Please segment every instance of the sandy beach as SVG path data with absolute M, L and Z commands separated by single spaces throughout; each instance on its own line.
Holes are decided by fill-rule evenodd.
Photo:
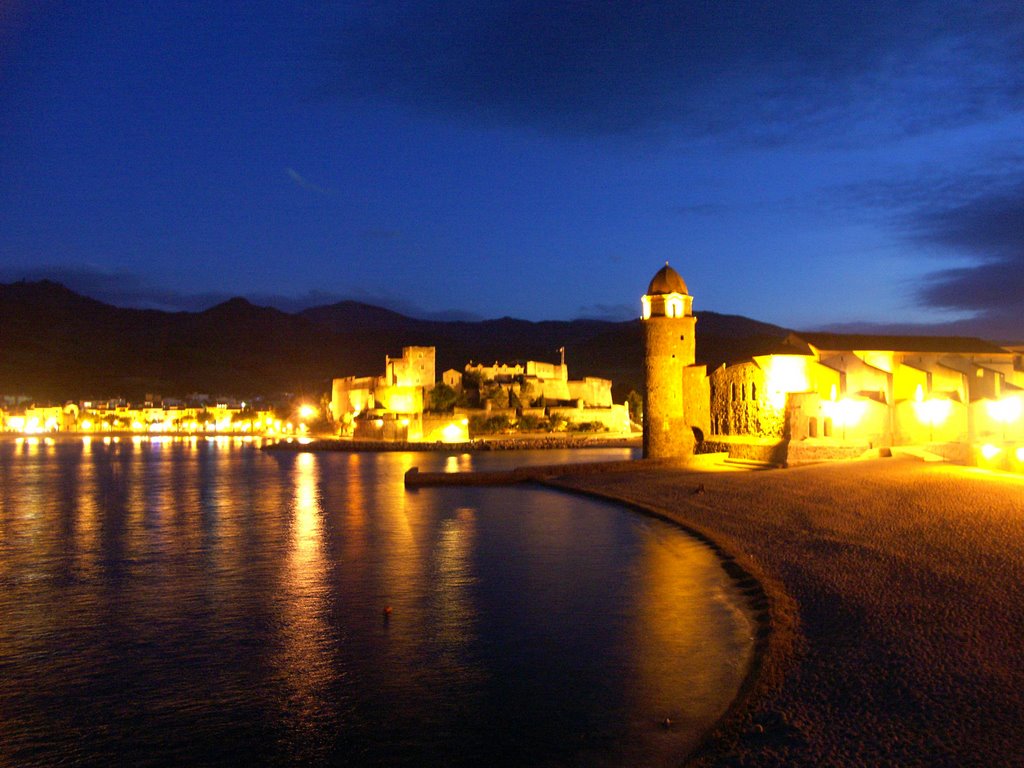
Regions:
M 555 483 L 640 505 L 705 535 L 760 581 L 768 595 L 768 641 L 750 686 L 691 764 L 725 766 L 1024 766 L 1024 477 L 907 458 L 882 458 L 766 471 L 719 472 L 638 463 L 634 471 L 564 477 Z

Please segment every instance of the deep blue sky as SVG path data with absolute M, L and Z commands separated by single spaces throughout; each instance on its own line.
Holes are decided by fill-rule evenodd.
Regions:
M 352 297 L 420 315 L 443 312 L 545 319 L 636 316 L 647 280 L 667 259 L 687 280 L 697 308 L 745 315 L 798 328 L 865 324 L 916 325 L 1024 339 L 1024 2 L 1007 2 L 558 2 L 158 2 L 0 2 L 0 282 L 50 277 L 100 299 L 128 306 L 199 309 L 234 294 L 288 309 Z

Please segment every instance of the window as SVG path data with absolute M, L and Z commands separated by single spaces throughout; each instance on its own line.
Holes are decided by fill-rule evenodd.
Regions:
M 736 398 L 736 385 L 733 381 L 730 386 L 730 402 L 734 402 Z
M 755 401 L 757 397 L 756 392 L 757 391 L 756 387 L 756 383 L 751 382 L 750 390 L 750 399 Z

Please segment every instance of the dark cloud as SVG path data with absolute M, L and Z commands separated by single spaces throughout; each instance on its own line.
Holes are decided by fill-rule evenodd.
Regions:
M 938 271 L 930 275 L 919 291 L 919 298 L 925 305 L 945 309 L 973 311 L 986 318 L 1005 318 L 1011 327 L 1006 330 L 1024 339 L 1024 179 L 1013 188 L 980 195 L 957 206 L 926 212 L 920 216 L 918 238 L 950 252 L 970 256 L 978 260 L 975 264 Z
M 973 333 L 991 338 L 1024 340 L 1024 155 L 1016 151 L 979 153 L 969 167 L 949 168 L 933 165 L 904 178 L 860 183 L 836 189 L 835 199 L 844 213 L 879 215 L 908 247 L 909 258 L 956 259 L 959 265 L 934 271 L 908 288 L 918 306 L 969 315 L 969 319 L 931 326 L 881 324 L 880 328 L 901 328 L 910 333 L 920 328 L 946 333 Z M 856 327 L 871 330 L 871 325 L 860 324 Z
M 602 320 L 614 322 L 626 321 L 639 316 L 638 308 L 627 304 L 592 304 L 579 307 L 576 313 L 576 319 Z
M 167 311 L 202 311 L 235 297 L 238 293 L 208 292 L 190 293 L 154 287 L 145 277 L 134 273 L 83 266 L 48 265 L 36 267 L 0 266 L 0 283 L 47 280 L 59 283 L 79 294 L 116 306 Z M 430 320 L 480 320 L 478 316 L 465 312 L 453 310 L 431 311 L 409 301 L 389 294 L 355 289 L 348 293 L 337 293 L 314 290 L 292 295 L 265 293 L 251 293 L 244 297 L 255 305 L 276 308 L 286 312 L 295 313 L 307 308 L 328 305 L 350 300 L 381 307 L 411 317 Z
M 80 294 L 117 306 L 146 309 L 158 309 L 168 311 L 196 311 L 205 309 L 228 299 L 230 295 L 213 292 L 190 294 L 155 287 L 140 275 L 124 271 L 110 270 L 88 266 L 43 265 L 34 267 L 0 267 L 0 282 L 48 280 L 59 283 Z
M 525 125 L 559 134 L 616 134 L 681 129 L 692 134 L 740 133 L 769 142 L 793 140 L 795 133 L 826 135 L 842 124 L 844 134 L 877 138 L 878 133 L 917 133 L 1019 109 L 1024 87 L 1024 8 L 1018 0 L 952 4 L 944 0 L 834 0 L 830 2 L 679 2 L 516 0 L 500 3 L 441 0 L 410 2 L 385 1 L 347 5 L 331 31 L 331 89 L 349 96 L 377 98 L 495 124 Z
M 997 343 L 1012 344 L 1024 343 L 1024 338 L 1019 320 L 1010 315 L 996 312 L 965 319 L 937 323 L 861 322 L 834 323 L 806 329 L 809 332 L 843 333 L 875 335 L 967 336 L 983 338 Z

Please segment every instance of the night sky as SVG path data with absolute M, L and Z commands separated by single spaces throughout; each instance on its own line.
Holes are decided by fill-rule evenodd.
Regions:
M 126 306 L 199 309 L 236 294 L 289 310 L 351 297 L 419 316 L 628 319 L 637 316 L 648 279 L 667 260 L 686 278 L 698 309 L 735 313 L 800 329 L 952 331 L 1024 339 L 1024 2 L 558 2 L 130 2 L 0 2 L 0 282 L 48 277 L 102 300 Z

